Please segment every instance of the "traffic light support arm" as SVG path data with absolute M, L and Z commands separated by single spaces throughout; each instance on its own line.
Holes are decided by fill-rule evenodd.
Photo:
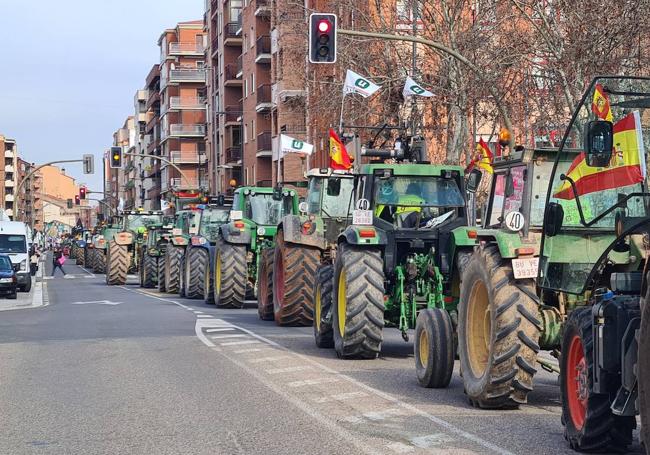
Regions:
M 123 152 L 123 155 L 130 156 L 134 156 L 142 158 L 147 158 L 156 159 L 166 163 L 170 165 L 180 173 L 181 177 L 185 179 L 189 187 L 190 180 L 180 168 L 168 159 L 159 156 L 153 155 L 148 155 L 135 153 Z
M 506 128 L 511 132 L 513 131 L 511 122 L 507 111 L 494 87 L 489 84 L 484 78 L 479 68 L 458 52 L 439 42 L 413 36 L 406 36 L 353 30 L 339 29 L 336 32 L 344 35 L 383 39 L 397 41 L 403 41 L 422 44 L 430 47 L 438 51 L 446 54 L 456 59 L 468 67 L 484 84 L 494 99 L 500 114 L 503 119 Z M 511 134 L 510 145 L 511 149 L 514 149 L 514 136 Z

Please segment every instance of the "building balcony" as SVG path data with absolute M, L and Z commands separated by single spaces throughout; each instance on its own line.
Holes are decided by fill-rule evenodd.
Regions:
M 256 55 L 255 62 L 260 64 L 265 63 L 271 63 L 271 39 L 269 35 L 265 35 L 259 37 L 256 42 Z
M 146 112 L 140 112 L 142 113 L 137 113 L 137 117 L 136 118 L 137 122 L 146 125 L 148 121 L 149 120 Z
M 239 32 L 241 27 L 241 22 L 230 22 L 225 25 L 224 30 L 224 46 L 237 46 L 241 47 L 242 43 L 242 39 L 241 34 L 238 34 L 238 30 Z
M 169 130 L 165 137 L 204 137 L 206 132 L 206 128 L 204 124 L 169 124 Z
M 242 155 L 241 146 L 234 146 L 226 148 L 224 156 L 224 160 L 226 164 L 231 165 L 238 165 L 241 161 Z
M 12 173 L 14 172 L 14 168 L 13 165 L 6 165 L 5 168 L 5 173 Z
M 5 194 L 5 201 L 8 202 L 14 202 L 14 195 L 12 194 Z
M 169 83 L 181 83 L 185 82 L 200 83 L 206 83 L 206 73 L 205 69 L 197 68 L 185 68 L 183 69 L 173 69 L 169 71 Z
M 242 109 L 241 105 L 229 105 L 231 106 L 226 106 L 224 111 L 225 113 L 225 126 L 239 126 L 241 122 L 239 120 L 239 116 L 241 115 Z
M 279 82 L 272 85 L 272 94 L 271 96 L 272 102 L 275 106 L 281 102 L 285 102 L 289 99 L 293 98 L 304 97 L 306 96 L 306 91 L 299 89 L 289 89 L 285 87 L 284 83 Z
M 13 179 L 6 179 L 4 184 L 5 188 L 10 188 L 15 186 L 15 183 Z M 25 187 L 26 191 L 29 187 L 29 185 L 24 185 L 24 189 Z
M 218 34 L 214 31 L 211 32 L 215 34 L 211 41 L 210 48 L 210 56 L 214 57 L 214 56 L 218 54 L 218 50 L 219 48 L 218 43 L 219 39 Z
M 4 154 L 5 158 L 13 158 L 15 156 L 15 152 L 12 150 L 5 150 Z
M 158 90 L 152 90 L 151 92 L 150 90 L 150 95 L 146 102 L 145 106 L 147 109 L 151 109 L 155 105 L 160 103 L 160 94 Z
M 306 134 L 307 130 L 306 124 L 302 123 L 297 123 L 293 124 L 285 124 L 280 127 L 280 134 L 288 134 L 290 135 L 295 134 Z
M 169 44 L 169 55 L 180 56 L 202 56 L 205 52 L 205 48 L 202 43 L 190 42 L 177 42 Z
M 201 178 L 189 178 L 179 177 L 169 179 L 169 184 L 168 188 L 188 189 L 192 189 L 207 188 L 207 179 Z
M 271 84 L 263 84 L 257 87 L 256 96 L 256 112 L 265 112 L 270 110 L 272 106 L 271 97 Z
M 271 12 L 270 1 L 268 0 L 254 0 L 255 14 L 255 16 L 260 17 L 265 17 L 270 16 Z
M 232 63 L 226 65 L 224 69 L 224 86 L 242 86 L 242 78 L 237 76 L 237 65 Z
M 148 144 L 146 148 L 146 151 L 148 155 L 156 154 L 154 153 L 160 145 L 160 140 L 158 139 L 152 139 Z
M 268 132 L 263 132 L 258 135 L 256 142 L 257 146 L 256 155 L 258 157 L 272 157 L 272 144 L 271 131 L 266 131 Z
M 169 97 L 169 110 L 204 110 L 206 107 L 206 97 Z
M 169 159 L 172 163 L 177 164 L 203 164 L 207 162 L 207 157 L 205 154 L 201 154 L 197 152 L 175 151 L 171 151 L 170 154 Z
M 146 102 L 149 97 L 149 91 L 145 89 L 139 89 L 141 90 L 137 90 L 134 100 L 136 104 L 139 102 Z

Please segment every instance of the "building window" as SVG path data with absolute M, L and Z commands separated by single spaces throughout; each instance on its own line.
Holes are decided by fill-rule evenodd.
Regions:
M 244 137 L 245 143 L 248 143 L 248 135 L 247 133 L 248 129 L 248 125 L 246 124 L 244 124 Z
M 251 139 L 252 141 L 255 137 L 255 120 L 251 120 Z
M 251 94 L 255 92 L 255 80 L 254 73 L 252 73 L 250 77 Z
M 248 95 L 248 79 L 244 79 L 244 97 L 245 99 Z

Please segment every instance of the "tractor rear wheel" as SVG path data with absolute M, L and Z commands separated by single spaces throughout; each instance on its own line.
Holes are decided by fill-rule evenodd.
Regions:
M 313 323 L 315 342 L 318 348 L 333 348 L 334 344 L 332 320 L 332 301 L 333 279 L 333 266 L 329 264 L 320 265 L 317 271 L 314 295 L 314 323 Z
M 383 263 L 380 251 L 376 249 L 362 248 L 343 244 L 337 255 L 334 270 L 334 292 L 333 316 L 335 349 L 339 358 L 357 358 L 372 359 L 378 357 L 383 339 L 384 315 L 384 282 Z
M 198 247 L 187 250 L 187 259 L 185 267 L 185 296 L 190 299 L 198 299 L 204 297 L 205 275 L 205 271 L 209 266 L 208 250 Z
M 157 272 L 157 267 L 156 260 L 157 258 L 147 255 L 142 256 L 141 273 L 141 287 L 146 288 L 153 288 L 155 283 L 154 279 Z
M 258 278 L 258 314 L 261 320 L 274 320 L 273 292 L 273 279 L 274 257 L 274 249 L 268 248 L 261 251 L 261 255 L 259 263 Z
M 276 239 L 273 272 L 273 301 L 274 317 L 277 324 L 281 326 L 310 326 L 313 321 L 314 288 L 317 268 L 320 262 L 320 250 L 315 248 L 296 245 L 284 241 L 282 230 L 279 230 Z
M 93 248 L 86 248 L 85 261 L 84 259 L 86 269 L 91 270 L 94 268 L 94 253 L 95 249 Z
M 209 304 L 214 304 L 214 293 L 213 289 L 214 285 L 213 280 L 213 275 L 210 262 L 209 251 L 208 254 L 208 260 L 205 267 L 204 271 L 203 282 L 204 280 L 203 289 L 203 297 L 204 303 Z
M 417 318 L 415 332 L 414 352 L 417 378 L 421 386 L 429 388 L 444 388 L 449 385 L 453 372 L 455 356 L 454 333 L 452 322 L 448 312 L 437 307 L 421 310 Z
M 105 273 L 106 265 L 106 255 L 104 249 L 95 249 L 95 258 L 93 270 L 94 273 Z
M 166 292 L 165 283 L 165 256 L 157 256 L 156 259 L 156 267 L 157 271 L 156 275 L 157 277 L 157 290 L 162 293 Z
M 85 258 L 87 249 L 79 247 L 78 249 L 76 265 L 83 267 L 85 266 Z
M 169 244 L 166 249 L 164 259 L 165 263 L 164 268 L 164 273 L 165 289 L 167 293 L 178 293 L 180 288 L 180 263 L 183 253 L 183 247 L 180 247 Z
M 590 307 L 574 310 L 570 315 L 563 329 L 560 369 L 560 387 L 562 402 L 562 421 L 565 426 L 565 437 L 574 450 L 585 451 L 602 451 L 609 449 L 624 450 L 632 441 L 632 433 L 637 421 L 632 417 L 616 416 L 611 412 L 609 395 L 593 393 L 593 318 Z
M 534 281 L 530 280 L 515 282 L 510 262 L 502 259 L 496 246 L 490 246 L 476 251 L 466 266 L 461 279 L 458 331 L 459 354 L 464 385 L 471 404 L 481 408 L 513 408 L 527 402 L 527 395 L 533 388 L 533 378 L 536 371 L 536 357 L 539 350 L 538 340 L 541 329 L 537 305 L 530 295 L 534 295 Z M 522 291 L 522 287 L 527 288 L 527 292 Z
M 231 308 L 243 308 L 245 301 L 247 278 L 246 247 L 243 245 L 237 245 L 221 242 L 216 246 L 215 257 L 214 294 L 215 303 L 218 307 Z
M 127 276 L 129 265 L 129 257 L 127 245 L 118 245 L 115 241 L 111 241 L 108 246 L 107 255 L 108 253 L 106 268 L 107 266 L 106 279 L 106 283 L 109 285 L 122 285 L 126 284 Z

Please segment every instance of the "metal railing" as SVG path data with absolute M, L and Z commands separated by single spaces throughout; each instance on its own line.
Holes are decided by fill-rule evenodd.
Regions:
M 238 72 L 237 68 L 237 64 L 232 63 L 230 64 L 225 65 L 224 70 L 224 79 L 225 81 L 234 80 L 242 80 L 237 76 Z
M 239 38 L 238 34 L 237 33 L 241 26 L 241 21 L 237 22 L 230 22 L 225 25 L 224 30 L 224 38 L 225 40 L 233 38 Z
M 187 135 L 192 136 L 204 136 L 206 131 L 205 125 L 201 124 L 171 124 L 169 127 L 169 136 L 183 136 Z
M 169 44 L 169 54 L 203 54 L 205 51 L 203 44 L 194 42 L 177 42 Z
M 172 151 L 171 150 L 169 158 L 172 163 L 195 163 L 193 164 L 201 163 L 205 163 L 207 159 L 206 155 L 198 152 Z
M 241 152 L 241 147 L 239 146 L 232 146 L 225 149 L 225 162 L 228 163 L 235 163 L 241 160 L 242 153 Z
M 280 133 L 288 133 L 292 134 L 305 133 L 307 132 L 307 129 L 306 124 L 285 124 L 280 127 Z
M 186 68 L 184 69 L 174 69 L 170 70 L 169 82 L 206 82 L 206 73 L 205 69 L 199 69 L 201 68 L 193 69 Z
M 183 188 L 190 188 L 194 189 L 203 188 L 207 188 L 207 183 L 208 183 L 206 178 L 171 178 L 169 183 L 170 187 Z
M 271 84 L 262 84 L 257 87 L 257 104 L 264 103 L 271 103 Z
M 269 35 L 264 35 L 259 37 L 256 41 L 256 56 L 260 56 L 262 54 L 271 54 L 271 39 Z
M 200 109 L 205 108 L 206 98 L 204 97 L 185 97 L 173 96 L 169 98 L 169 108 L 174 109 Z
M 272 139 L 270 130 L 259 134 L 258 134 L 256 142 L 257 144 L 257 152 L 263 152 L 272 150 Z

